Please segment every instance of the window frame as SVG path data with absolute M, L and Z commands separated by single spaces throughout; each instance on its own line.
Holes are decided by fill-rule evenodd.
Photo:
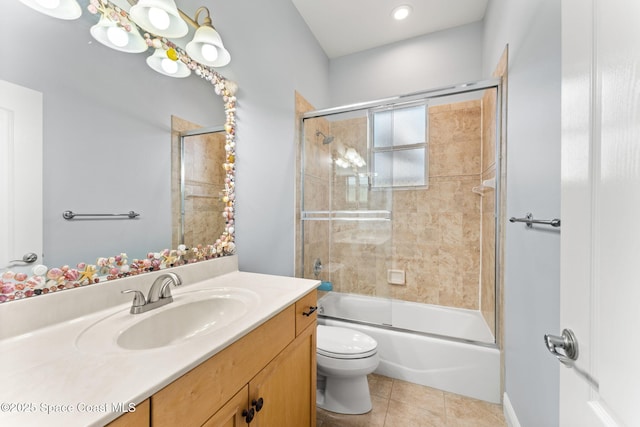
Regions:
M 370 188 L 374 190 L 378 189 L 382 190 L 387 189 L 416 189 L 429 187 L 429 106 L 428 99 L 420 100 L 397 104 L 392 104 L 369 109 L 367 113 L 368 121 L 368 139 L 370 174 Z M 394 145 L 393 142 L 389 146 L 381 147 L 376 147 L 374 142 L 375 136 L 375 131 L 374 116 L 378 113 L 411 108 L 417 107 L 423 105 L 425 117 L 424 142 L 410 144 Z M 394 184 L 395 172 L 391 171 L 391 184 L 376 184 L 376 168 L 375 155 L 378 153 L 394 153 L 402 151 L 414 150 L 421 148 L 424 150 L 423 173 L 423 183 L 406 185 L 407 184 L 399 185 Z M 393 137 L 393 128 L 391 132 Z

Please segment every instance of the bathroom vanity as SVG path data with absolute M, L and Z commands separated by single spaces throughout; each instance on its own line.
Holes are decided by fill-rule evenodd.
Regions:
M 164 344 L 152 340 L 136 349 L 122 348 L 117 337 L 122 335 L 121 322 L 131 322 L 131 316 L 148 316 L 138 321 L 153 322 L 154 311 L 140 315 L 128 315 L 131 296 L 119 294 L 124 289 L 137 289 L 145 293 L 154 278 L 152 273 L 67 293 L 68 298 L 84 301 L 71 317 L 66 302 L 58 298 L 64 319 L 48 326 L 37 324 L 47 320 L 30 319 L 21 312 L 42 309 L 36 305 L 19 307 L 21 300 L 0 307 L 0 317 L 30 323 L 29 330 L 19 330 L 25 326 L 3 327 L 0 348 L 2 363 L 0 400 L 5 406 L 0 414 L 0 422 L 3 426 L 24 425 L 197 426 L 315 426 L 316 340 L 316 281 L 240 272 L 234 256 L 173 269 L 183 279 L 183 285 L 173 289 L 174 302 L 157 310 L 163 318 L 161 310 L 180 309 L 181 305 L 192 304 L 195 296 L 200 300 L 208 298 L 213 290 L 232 296 L 237 292 L 250 293 L 254 296 L 246 299 L 243 315 L 216 329 Z M 97 327 L 102 328 L 103 343 L 87 337 Z M 102 310 L 82 314 L 100 301 L 102 295 Z M 48 304 L 56 303 L 52 297 L 64 297 L 65 292 L 42 299 Z M 91 295 L 77 295 L 90 290 Z M 106 332 L 113 326 L 113 336 Z
M 316 330 L 315 313 L 308 313 L 317 301 L 316 292 L 312 291 L 268 321 L 149 398 L 152 410 L 147 406 L 119 418 L 110 425 L 148 426 L 150 419 L 153 426 L 202 425 L 209 427 L 252 425 L 259 426 L 315 426 L 315 338 Z

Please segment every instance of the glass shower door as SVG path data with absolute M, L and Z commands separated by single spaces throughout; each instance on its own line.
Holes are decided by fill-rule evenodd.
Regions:
M 386 278 L 393 247 L 391 240 L 391 217 L 392 193 L 386 189 L 373 189 L 368 144 L 369 126 L 367 110 L 360 110 L 304 119 L 303 124 L 301 223 L 303 239 L 303 277 L 321 279 L 324 285 L 319 289 L 329 291 L 323 295 L 322 314 L 329 317 L 383 325 L 391 325 L 391 312 L 390 289 Z
M 500 124 L 499 81 L 487 80 L 381 101 L 307 113 L 303 117 L 304 142 L 301 168 L 302 190 L 301 232 L 304 236 L 304 277 L 323 279 L 332 291 L 324 297 L 324 314 L 332 317 L 391 326 L 398 329 L 454 337 L 460 332 L 439 327 L 465 323 L 462 319 L 473 318 L 484 338 L 462 338 L 480 342 L 494 342 L 497 334 L 499 247 Z M 457 315 L 460 322 L 432 320 L 431 315 L 444 312 Z

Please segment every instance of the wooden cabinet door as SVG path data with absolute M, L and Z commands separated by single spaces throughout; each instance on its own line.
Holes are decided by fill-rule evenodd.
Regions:
M 247 424 L 243 412 L 247 410 L 248 406 L 248 385 L 243 388 L 202 426 L 205 427 L 246 427 Z
M 184 426 L 197 427 L 201 426 L 240 390 L 265 366 L 286 348 L 293 340 L 295 332 L 294 306 L 293 304 L 245 336 L 173 382 L 152 396 L 152 426 L 157 427 L 165 427 Z
M 257 410 L 256 404 L 261 397 L 263 406 L 256 414 L 250 426 L 255 427 L 315 427 L 316 423 L 315 401 L 316 397 L 316 326 L 314 322 L 306 329 L 277 357 L 249 383 L 249 403 Z

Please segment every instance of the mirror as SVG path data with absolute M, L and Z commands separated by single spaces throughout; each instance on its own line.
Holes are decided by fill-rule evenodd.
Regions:
M 1 270 L 0 303 L 86 285 L 94 282 L 234 253 L 235 93 L 236 85 L 213 70 L 200 66 L 187 78 L 179 79 L 161 75 L 148 67 L 145 60 L 154 49 L 138 54 L 122 53 L 103 46 L 91 37 L 89 30 L 99 17 L 86 11 L 88 0 L 82 1 L 83 15 L 76 21 L 59 20 L 39 13 L 16 1 L 4 2 L 0 16 L 0 33 L 7 41 L 19 35 L 20 43 L 7 43 L 3 49 L 6 60 L 0 68 L 0 79 L 40 92 L 43 96 L 43 226 L 43 255 L 32 265 Z M 223 126 L 225 135 L 219 168 L 224 170 L 224 186 L 219 190 L 223 211 L 216 214 L 224 220 L 215 240 L 194 242 L 187 248 L 175 247 L 172 238 L 172 145 L 176 132 L 172 132 L 172 116 L 183 118 L 202 127 Z M 69 210 L 82 214 L 123 213 L 134 211 L 140 215 L 134 218 L 82 217 L 66 220 L 62 213 Z M 45 264 L 47 269 L 33 272 L 35 264 Z M 27 163 L 15 167 L 29 168 Z

